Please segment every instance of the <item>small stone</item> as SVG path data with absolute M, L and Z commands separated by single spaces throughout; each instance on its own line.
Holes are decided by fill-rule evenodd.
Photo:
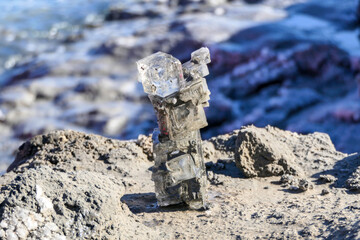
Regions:
M 331 175 L 327 174 L 325 175 L 320 175 L 319 178 L 320 181 L 328 183 L 332 183 L 336 181 L 337 179 L 337 178 Z
M 306 191 L 310 189 L 313 189 L 313 187 L 312 183 L 308 180 L 304 178 L 301 178 L 287 174 L 283 174 L 285 175 L 282 175 L 280 181 L 283 185 L 284 187 L 288 187 L 290 190 L 295 191 Z
M 29 218 L 29 211 L 26 210 L 21 208 L 16 208 L 16 212 L 18 217 L 24 221 L 25 219 Z
M 321 193 L 321 195 L 326 195 L 330 193 L 328 189 L 323 189 Z
M 44 218 L 41 214 L 35 214 L 32 216 L 35 221 L 39 223 L 45 222 L 44 221 L 45 219 Z
M 288 188 L 289 190 L 294 191 L 298 191 L 299 189 L 300 188 L 296 185 L 290 185 Z
M 14 107 L 17 106 L 30 106 L 35 100 L 35 96 L 31 93 L 29 92 L 25 89 L 21 87 L 15 87 L 11 88 L 8 88 L 3 91 L 2 92 L 0 98 L 0 103 L 6 104 Z
M 138 145 L 142 148 L 144 153 L 148 156 L 148 160 L 153 161 L 154 159 L 152 145 L 152 135 L 147 136 L 145 135 L 140 134 L 138 137 L 137 141 L 137 145 Z
M 312 186 L 311 182 L 306 179 L 300 179 L 299 181 L 299 185 L 298 185 L 300 190 L 305 191 L 310 190 L 308 189 L 313 189 L 313 184 Z
M 224 182 L 220 181 L 218 175 L 217 175 L 212 171 L 208 171 L 207 174 L 207 178 L 210 183 L 210 184 L 218 186 L 216 185 L 222 185 L 223 183 Z
M 311 225 L 304 228 L 304 229 L 300 231 L 300 235 L 304 237 L 312 237 L 317 236 L 319 232 L 318 228 L 313 225 Z
M 287 174 L 285 174 L 281 176 L 280 181 L 281 183 L 286 184 L 290 184 L 294 181 L 295 177 L 291 175 Z

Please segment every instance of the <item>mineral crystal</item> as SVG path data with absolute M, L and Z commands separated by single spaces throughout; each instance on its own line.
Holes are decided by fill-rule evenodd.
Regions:
M 207 64 L 211 62 L 208 48 L 201 48 L 191 54 L 191 60 L 181 65 L 180 61 L 168 54 L 160 52 L 156 53 L 137 62 L 140 80 L 143 84 L 144 90 L 148 95 L 157 114 L 159 129 L 154 129 L 153 140 L 153 150 L 155 163 L 153 170 L 152 178 L 155 183 L 155 191 L 159 206 L 166 206 L 185 202 L 192 209 L 206 208 L 207 202 L 206 188 L 207 184 L 206 172 L 203 158 L 200 129 L 207 126 L 206 116 L 203 108 L 208 106 L 210 92 L 207 86 L 205 77 L 209 74 Z
M 158 52 L 141 60 L 137 62 L 138 68 L 140 75 L 140 79 L 144 87 L 144 91 L 150 95 L 155 95 L 161 97 L 165 97 L 171 94 L 180 90 L 180 85 L 184 84 L 184 80 L 182 72 L 182 66 L 180 61 L 167 53 Z

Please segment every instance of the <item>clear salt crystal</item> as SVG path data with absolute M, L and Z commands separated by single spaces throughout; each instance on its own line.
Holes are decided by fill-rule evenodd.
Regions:
M 156 95 L 161 97 L 165 97 L 180 90 L 180 87 L 184 84 L 184 80 L 183 75 L 181 62 L 177 59 L 168 54 L 162 52 L 158 52 L 138 61 L 137 63 L 139 74 L 139 81 L 142 82 L 145 92 L 152 95 Z

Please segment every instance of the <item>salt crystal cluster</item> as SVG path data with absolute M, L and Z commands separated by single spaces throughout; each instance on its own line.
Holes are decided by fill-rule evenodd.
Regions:
M 210 93 L 204 77 L 209 74 L 207 64 L 211 62 L 208 48 L 201 48 L 191 54 L 191 60 L 183 64 L 177 59 L 166 53 L 158 52 L 137 62 L 139 74 L 139 78 L 154 107 L 157 114 L 159 129 L 155 129 L 153 136 L 153 149 L 155 164 L 152 177 L 155 183 L 155 191 L 159 206 L 166 206 L 185 202 L 192 209 L 206 208 L 206 188 L 207 182 L 202 150 L 202 143 L 199 129 L 207 126 L 204 108 L 209 106 L 208 102 Z
M 144 90 L 147 93 L 151 95 L 156 95 L 161 97 L 165 97 L 180 90 L 180 85 L 184 84 L 184 80 L 182 72 L 182 66 L 180 61 L 172 56 L 166 53 L 158 52 L 139 61 L 137 63 L 140 75 L 140 78 L 143 84 Z

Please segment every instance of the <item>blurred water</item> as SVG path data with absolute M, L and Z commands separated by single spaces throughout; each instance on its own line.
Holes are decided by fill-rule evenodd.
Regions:
M 243 0 L 231 1 L 216 7 L 200 4 L 195 9 L 182 6 L 169 7 L 168 0 L 100 0 L 26 1 L 0 1 L 0 114 L 0 173 L 13 159 L 15 150 L 22 142 L 30 137 L 59 129 L 69 129 L 123 139 L 137 138 L 138 134 L 149 134 L 157 126 L 154 111 L 143 91 L 141 84 L 136 81 L 137 73 L 135 61 L 156 51 L 168 52 L 185 61 L 199 45 L 208 46 L 212 52 L 211 76 L 207 79 L 212 93 L 207 115 L 209 127 L 203 130 L 203 137 L 207 138 L 234 130 L 248 124 L 259 126 L 271 125 L 302 133 L 318 131 L 329 133 L 339 150 L 349 152 L 358 151 L 358 146 L 352 143 L 360 140 L 360 104 L 356 90 L 356 79 L 360 79 L 360 53 L 359 30 L 355 12 L 357 0 L 343 0 L 341 6 L 334 0 L 319 2 L 315 0 L 265 0 L 260 4 L 246 4 Z M 110 4 L 114 11 L 136 13 L 136 18 L 113 21 L 104 21 L 104 16 L 109 13 Z M 10 84 L 1 88 L 1 80 Z M 160 14 L 152 18 L 150 13 Z M 3 73 L 1 69 L 12 68 Z
M 26 55 L 35 55 L 41 52 L 53 50 L 57 47 L 59 41 L 66 41 L 66 38 L 72 35 L 81 34 L 81 29 L 87 21 L 92 21 L 104 12 L 110 6 L 108 5 L 117 1 L 114 0 L 13 0 L 9 1 L 0 1 L 0 7 L 1 11 L 0 18 L 0 74 L 4 69 L 9 68 Z

